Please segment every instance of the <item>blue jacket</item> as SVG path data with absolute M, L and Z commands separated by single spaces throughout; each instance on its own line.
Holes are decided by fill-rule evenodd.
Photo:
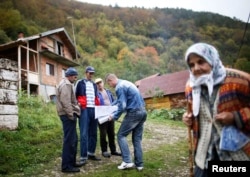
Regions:
M 140 109 L 145 107 L 145 103 L 137 87 L 132 83 L 126 80 L 123 80 L 119 79 L 117 84 L 115 88 L 116 93 L 117 97 L 116 103 L 118 107 L 118 110 L 112 115 L 113 119 L 117 120 L 121 115 L 124 112 L 131 112 L 137 110 L 135 109 Z
M 86 88 L 86 81 L 88 80 L 84 79 L 81 79 L 83 80 L 79 80 L 76 84 L 75 88 L 75 92 L 78 103 L 80 103 L 81 108 L 84 109 L 85 109 L 87 105 Z M 95 105 L 100 105 L 100 102 L 98 98 L 98 94 L 97 85 L 92 81 L 91 81 L 93 84 L 95 92 Z
M 106 89 L 104 90 L 106 91 L 109 98 L 111 105 L 114 100 L 114 98 L 110 90 Z M 99 91 L 98 93 L 100 104 L 100 105 L 104 105 L 104 100 L 102 95 Z

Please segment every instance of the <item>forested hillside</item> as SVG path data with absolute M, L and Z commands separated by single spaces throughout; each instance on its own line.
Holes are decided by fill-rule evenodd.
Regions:
M 143 78 L 156 73 L 167 73 L 174 72 L 186 69 L 183 59 L 184 53 L 188 46 L 195 42 L 207 42 L 216 46 L 219 50 L 224 65 L 241 69 L 250 72 L 250 32 L 245 22 L 238 20 L 212 13 L 204 12 L 195 12 L 190 10 L 166 8 L 162 9 L 156 8 L 155 9 L 133 8 L 122 8 L 118 7 L 93 5 L 72 0 L 6 0 L 0 2 L 0 44 L 15 40 L 19 31 L 23 32 L 28 36 L 54 29 L 64 27 L 73 39 L 73 28 L 76 38 L 77 48 L 81 55 L 81 57 L 78 62 L 82 65 L 92 65 L 96 68 L 98 76 L 103 77 L 108 72 L 115 72 L 119 77 L 133 81 Z M 79 67 L 79 71 L 83 71 L 83 67 Z

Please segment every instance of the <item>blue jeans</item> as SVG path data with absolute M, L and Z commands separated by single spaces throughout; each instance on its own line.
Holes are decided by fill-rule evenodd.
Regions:
M 86 109 L 81 109 L 81 116 L 79 120 L 80 136 L 80 152 L 81 160 L 86 159 L 88 158 L 88 154 L 94 154 L 96 149 L 97 139 L 97 131 L 98 123 L 96 118 L 95 120 L 95 109 L 93 108 L 84 108 Z
M 146 111 L 145 109 L 141 109 L 133 112 L 127 112 L 121 125 L 119 129 L 117 137 L 119 146 L 122 154 L 122 158 L 124 162 L 129 163 L 133 162 L 132 161 L 129 148 L 128 143 L 126 138 L 128 134 L 132 132 L 132 141 L 134 149 L 134 161 L 136 166 L 139 167 L 143 167 L 143 154 L 141 145 L 143 130 L 144 122 L 146 121 L 147 115 Z
M 72 169 L 74 167 L 76 160 L 77 149 L 77 145 L 78 139 L 76 129 L 76 117 L 75 120 L 73 120 L 69 119 L 66 115 L 61 115 L 60 118 L 62 122 L 64 135 L 63 138 L 63 142 L 62 157 L 62 161 L 61 166 L 62 170 L 68 169 Z

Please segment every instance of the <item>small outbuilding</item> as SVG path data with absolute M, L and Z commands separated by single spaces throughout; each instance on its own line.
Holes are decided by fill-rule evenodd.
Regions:
M 161 109 L 165 108 L 169 109 L 178 108 L 184 108 L 185 106 L 185 86 L 187 81 L 189 77 L 189 71 L 187 70 L 183 70 L 185 71 L 181 71 L 162 75 L 158 74 L 151 76 L 136 82 L 136 84 L 144 99 L 146 104 L 146 108 L 149 109 Z

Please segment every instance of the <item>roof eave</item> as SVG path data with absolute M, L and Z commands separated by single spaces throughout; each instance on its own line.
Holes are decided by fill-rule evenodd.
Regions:
M 39 54 L 41 54 L 50 58 L 56 61 L 56 62 L 64 64 L 70 67 L 80 66 L 79 64 L 62 56 L 55 54 L 55 53 L 48 50 L 43 50 L 39 52 L 41 53 Z

